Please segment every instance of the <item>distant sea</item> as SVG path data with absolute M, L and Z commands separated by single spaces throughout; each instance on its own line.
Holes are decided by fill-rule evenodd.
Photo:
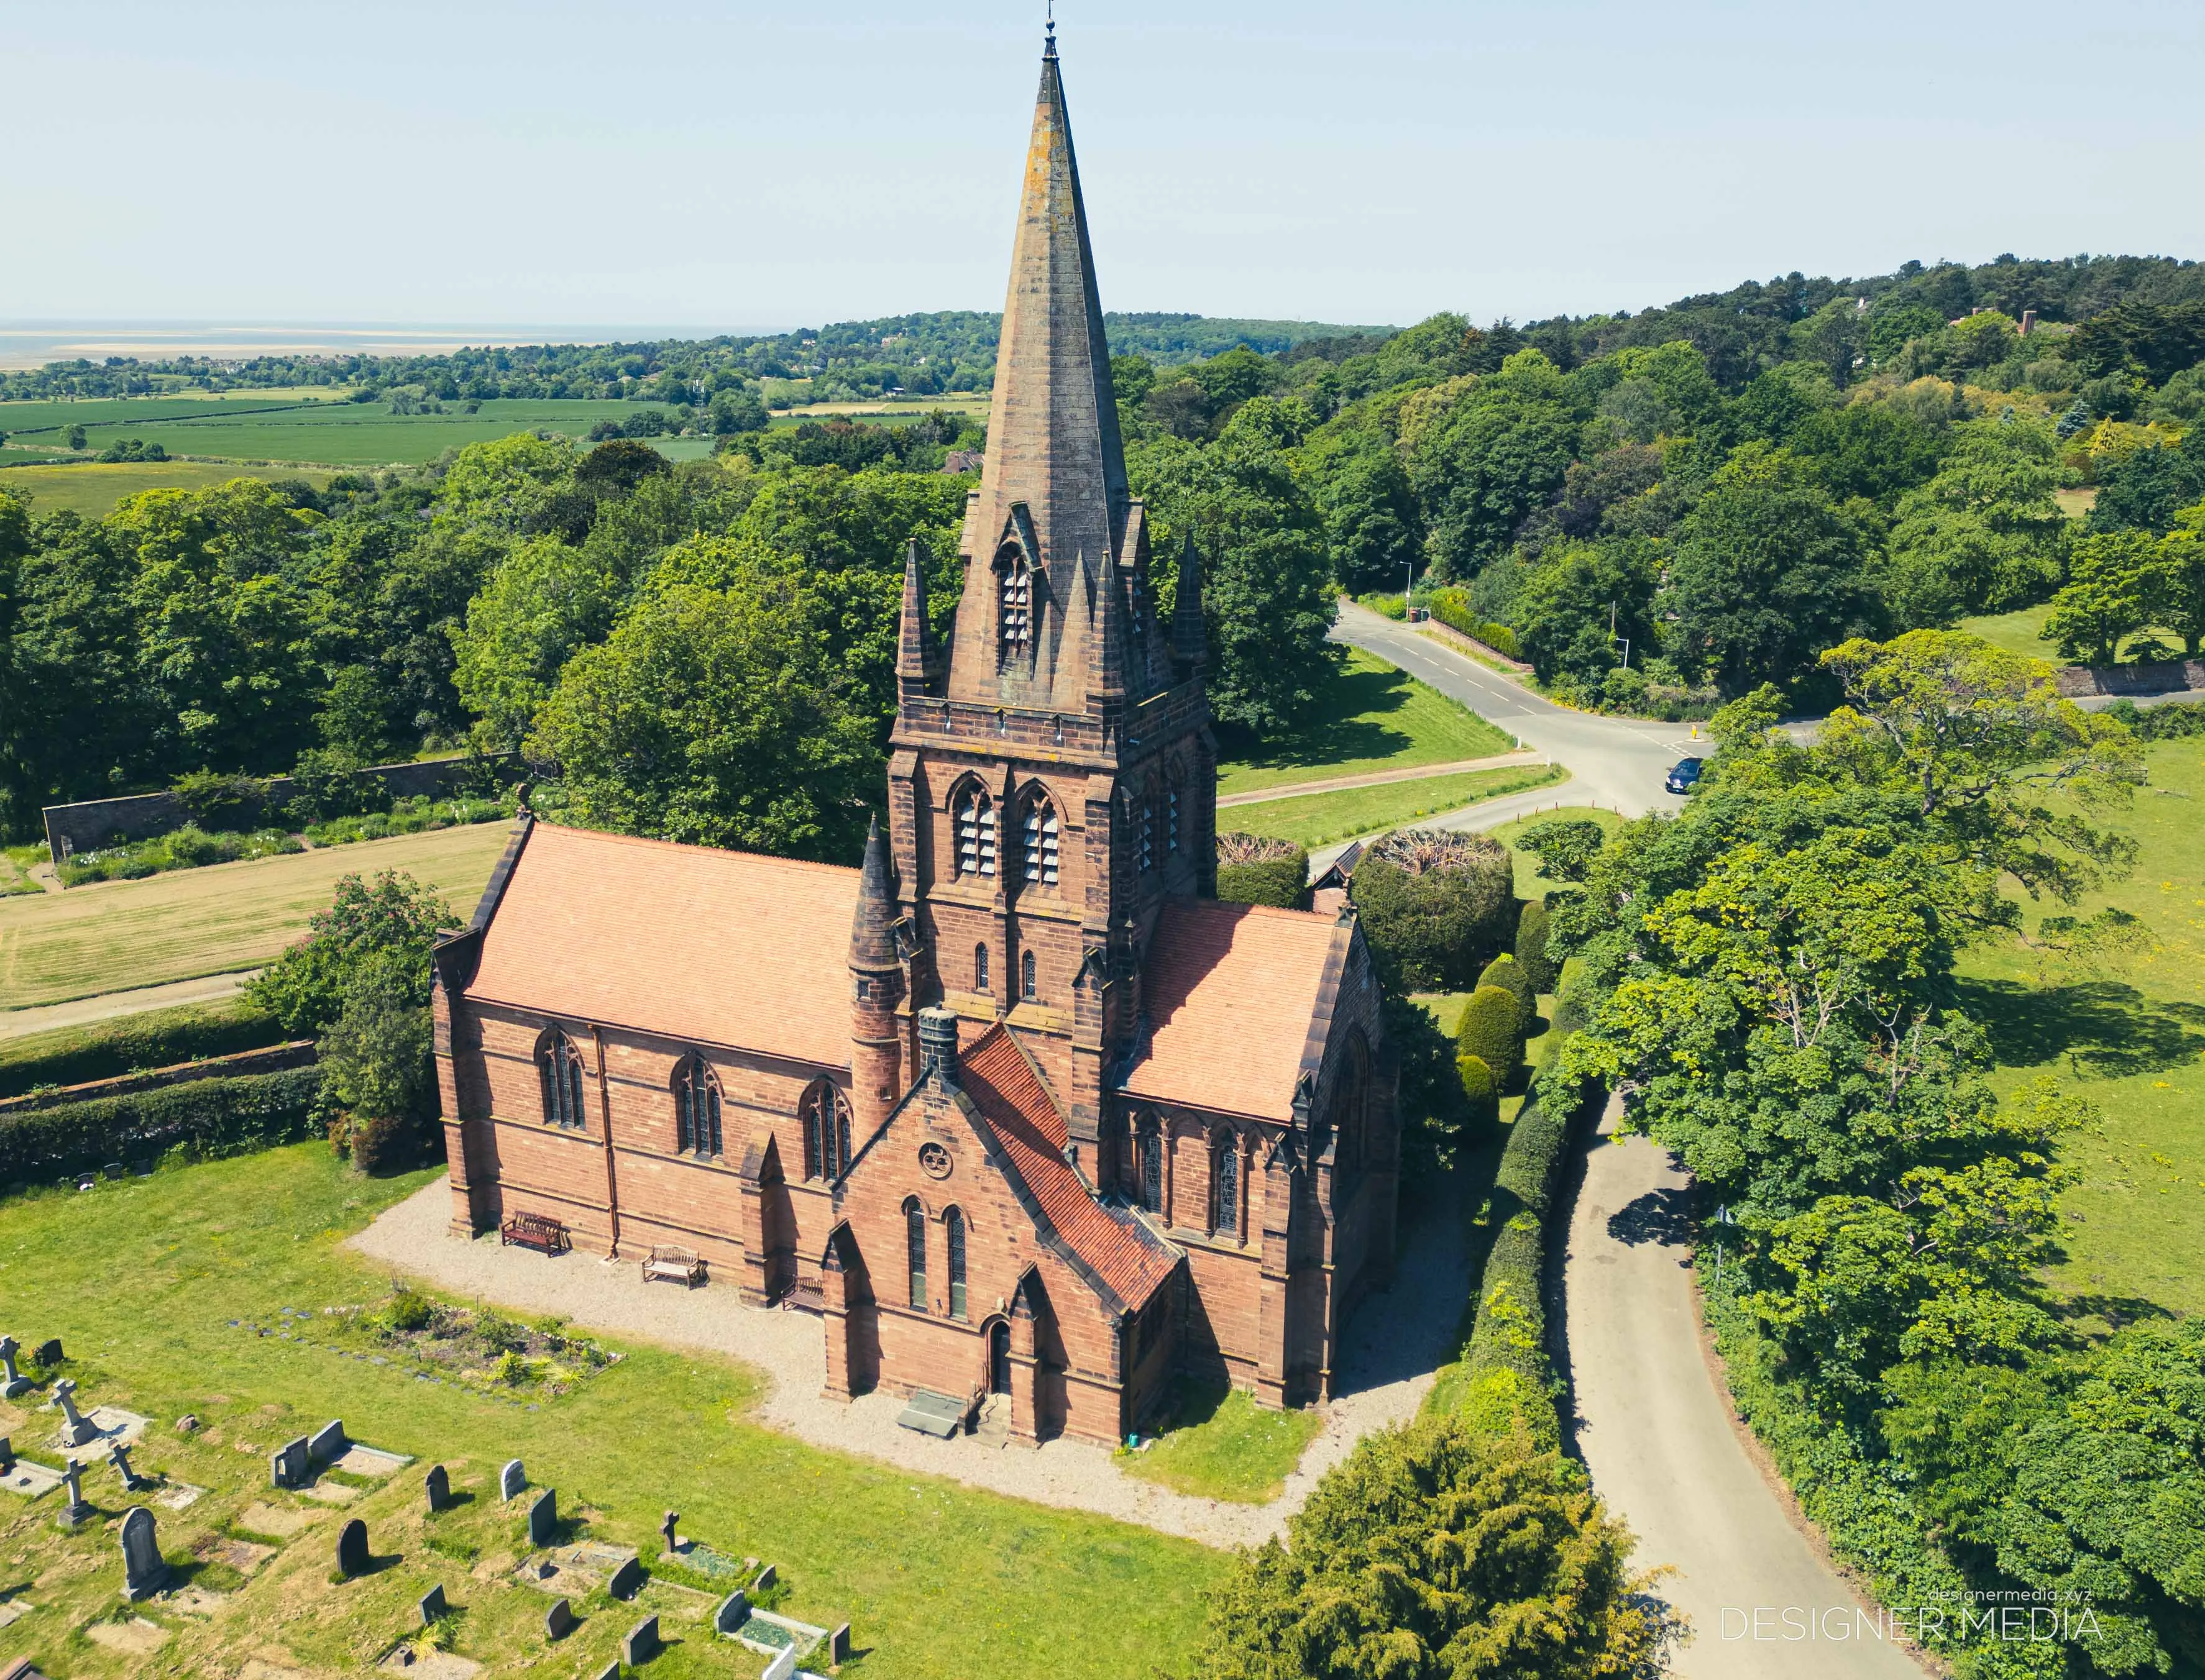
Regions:
M 98 362 L 113 356 L 152 360 L 189 355 L 229 360 L 276 353 L 345 354 L 437 354 L 466 347 L 589 343 L 771 334 L 789 329 L 776 324 L 618 326 L 582 324 L 149 322 L 25 320 L 0 320 L 0 369 L 33 367 L 54 361 L 82 358 Z

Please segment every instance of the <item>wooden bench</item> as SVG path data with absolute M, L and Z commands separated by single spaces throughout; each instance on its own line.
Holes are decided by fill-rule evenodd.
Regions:
M 518 1245 L 532 1248 L 549 1256 L 567 1252 L 572 1248 L 567 1229 L 561 1222 L 546 1215 L 523 1212 L 504 1221 L 500 1227 L 502 1245 Z
M 661 1280 L 680 1283 L 692 1287 L 706 1282 L 706 1264 L 694 1251 L 675 1245 L 653 1245 L 643 1266 L 643 1278 L 645 1282 Z

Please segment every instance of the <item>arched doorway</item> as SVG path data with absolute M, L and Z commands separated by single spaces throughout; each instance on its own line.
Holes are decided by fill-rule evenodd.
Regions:
M 988 1333 L 988 1386 L 990 1393 L 1007 1395 L 1011 1392 L 1011 1339 L 1009 1324 L 999 1319 L 990 1325 Z

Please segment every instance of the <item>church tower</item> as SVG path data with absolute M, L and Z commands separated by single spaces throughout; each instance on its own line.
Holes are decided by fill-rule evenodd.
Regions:
M 923 570 L 915 552 L 907 562 L 890 773 L 890 834 L 899 906 L 916 940 L 912 996 L 900 1004 L 906 1040 L 912 1008 L 940 1000 L 975 1033 L 1001 1019 L 1031 1053 L 1068 1115 L 1073 1162 L 1093 1184 L 1114 1166 L 1099 1158 L 1110 1077 L 1142 1032 L 1141 957 L 1168 895 L 1211 895 L 1215 883 L 1215 749 L 1202 674 L 1199 576 L 1191 548 L 1179 565 L 1179 608 L 1168 632 L 1154 608 L 1146 513 L 1128 490 L 1108 356 L 1054 34 L 1045 47 L 1002 327 L 983 479 L 968 498 L 960 547 L 964 580 L 946 656 L 929 632 Z

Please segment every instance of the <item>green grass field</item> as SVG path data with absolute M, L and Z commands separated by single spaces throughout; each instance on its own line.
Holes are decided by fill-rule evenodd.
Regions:
M 1455 774 L 1322 793 L 1289 797 L 1231 808 L 1219 814 L 1221 829 L 1282 838 L 1311 848 L 1393 828 L 1423 817 L 1456 810 L 1488 799 L 1567 781 L 1567 773 L 1554 766 L 1530 765 Z
M 1484 757 L 1511 751 L 1518 743 L 1505 732 L 1376 656 L 1352 649 L 1345 660 L 1325 680 L 1309 721 L 1294 732 L 1229 758 L 1219 764 L 1219 794 L 1224 797 L 1300 782 Z
M 1560 810 L 1545 810 L 1495 827 L 1487 833 L 1510 848 L 1515 868 L 1515 892 L 1519 899 L 1546 896 L 1556 885 L 1541 872 L 1535 857 L 1517 848 L 1524 831 L 1542 822 L 1566 819 L 1593 821 L 1611 838 L 1627 821 L 1617 812 L 1602 808 L 1568 805 L 1565 793 Z
M 100 1517 L 70 1535 L 53 1526 L 57 1494 L 31 1503 L 0 1492 L 0 1594 L 34 1606 L 7 1629 L 3 1648 L 72 1680 L 234 1675 L 248 1655 L 273 1672 L 361 1673 L 419 1626 L 412 1606 L 435 1583 L 455 1607 L 453 1646 L 492 1675 L 558 1678 L 599 1672 L 640 1616 L 657 1612 L 672 1642 L 650 1676 L 754 1677 L 766 1660 L 705 1631 L 717 1594 L 689 1590 L 657 1570 L 635 1605 L 579 1596 L 583 1626 L 556 1646 L 542 1631 L 550 1596 L 518 1581 L 526 1505 L 496 1499 L 496 1466 L 520 1457 L 533 1487 L 555 1486 L 565 1536 L 635 1546 L 652 1566 L 662 1511 L 680 1510 L 683 1533 L 729 1555 L 771 1560 L 782 1577 L 776 1608 L 817 1625 L 851 1623 L 859 1673 L 871 1679 L 1142 1676 L 1182 1661 L 1200 1622 L 1199 1594 L 1226 1564 L 1221 1553 L 1099 1517 L 1030 1505 L 811 1447 L 751 1421 L 759 1389 L 751 1371 L 716 1356 L 600 1339 L 626 1356 L 562 1397 L 487 1394 L 235 1327 L 381 1299 L 388 1283 L 337 1244 L 428 1176 L 362 1180 L 317 1143 L 0 1205 L 0 1292 L 19 1337 L 63 1339 L 84 1404 L 122 1405 L 152 1418 L 133 1468 L 206 1490 L 181 1512 L 155 1505 L 161 1551 L 187 1588 L 223 1595 L 190 1614 L 171 1600 L 125 1606 L 113 1520 L 128 1501 L 104 1463 L 84 1477 Z M 342 1511 L 269 1487 L 268 1454 L 334 1416 L 357 1440 L 419 1459 L 389 1482 L 362 1485 Z M 0 1407 L 0 1428 L 33 1460 L 56 1462 L 43 1394 Z M 336 1526 L 353 1515 L 366 1522 L 374 1572 L 341 1584 L 330 1578 Z M 468 1501 L 432 1520 L 424 1513 L 419 1477 L 430 1462 L 442 1462 Z M 169 1635 L 158 1651 L 133 1653 L 88 1637 L 127 1638 L 134 1615 Z M 235 1545 L 300 1520 L 311 1523 L 269 1557 Z M 174 1422 L 188 1411 L 203 1427 L 180 1435 Z
M 1182 1384 L 1171 1418 L 1146 1451 L 1117 1453 L 1117 1462 L 1126 1473 L 1194 1497 L 1259 1505 L 1276 1497 L 1322 1422 L 1318 1414 L 1309 1410 L 1272 1410 L 1258 1406 L 1251 1396 L 1239 1390 Z
M 2043 639 L 2041 632 L 2050 608 L 2048 604 L 2039 604 L 2005 614 L 1964 619 L 1958 627 L 2009 651 L 2048 661 L 2056 665 L 2065 662 L 2055 646 Z
M 36 513 L 68 510 L 90 519 L 105 516 L 124 498 L 148 490 L 165 489 L 199 490 L 242 477 L 270 481 L 302 478 L 319 488 L 332 476 L 327 470 L 288 466 L 250 466 L 229 463 L 171 461 L 158 463 L 98 463 L 14 467 L 0 472 L 0 490 L 29 499 Z
M 2085 899 L 2079 914 L 2110 904 L 2142 918 L 2149 943 L 2136 953 L 2085 964 L 2012 947 L 1970 952 L 1962 963 L 1961 1005 L 1988 1024 L 2000 1066 L 1998 1083 L 2008 1088 L 2039 1072 L 2052 1072 L 2101 1107 L 2102 1129 L 2070 1138 L 2061 1155 L 2083 1177 L 2062 1200 L 2066 1261 L 2052 1273 L 2060 1289 L 2116 1316 L 2148 1309 L 2141 1303 L 2187 1315 L 2205 1311 L 2205 745 L 2195 739 L 2161 743 L 2149 749 L 2150 786 L 2120 823 L 2138 840 L 2143 855 L 2131 877 Z M 2075 913 L 2050 903 L 2026 907 L 2032 932 L 2043 914 Z
M 485 823 L 69 889 L 66 893 L 0 898 L 0 1009 L 11 1009 L 259 966 L 303 933 L 308 916 L 327 904 L 334 882 L 342 875 L 398 869 L 442 894 L 461 920 L 470 913 L 509 834 L 505 823 Z

